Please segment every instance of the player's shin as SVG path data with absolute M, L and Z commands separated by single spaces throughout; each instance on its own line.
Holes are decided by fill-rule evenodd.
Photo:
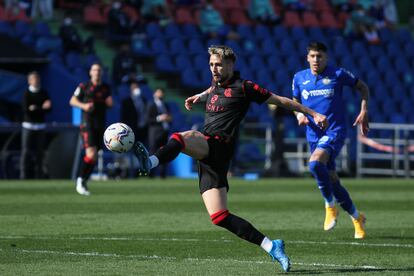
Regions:
M 333 184 L 333 193 L 339 204 L 347 213 L 356 219 L 358 218 L 359 214 L 355 207 L 349 194 L 346 189 L 342 186 L 339 180 L 334 183 Z
M 326 165 L 318 161 L 310 161 L 309 164 L 310 171 L 316 180 L 319 188 L 324 199 L 327 207 L 333 207 L 334 205 L 332 186 L 330 182 L 329 173 L 327 168 Z
M 184 140 L 181 134 L 177 133 L 173 133 L 170 138 L 166 145 L 165 145 L 157 150 L 157 151 L 154 155 L 158 158 L 159 162 L 159 164 L 164 164 L 170 162 L 176 158 L 179 154 L 185 147 Z M 154 167 L 156 166 L 151 166 Z

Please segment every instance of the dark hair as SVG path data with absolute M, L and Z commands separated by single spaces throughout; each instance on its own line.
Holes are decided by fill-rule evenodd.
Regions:
M 218 55 L 223 59 L 232 61 L 234 63 L 236 60 L 236 55 L 233 50 L 233 49 L 227 46 L 223 45 L 213 45 L 208 48 L 208 53 L 211 55 L 217 54 Z
M 327 52 L 327 48 L 325 44 L 321 42 L 310 42 L 307 47 L 307 50 L 308 52 L 312 50 L 315 51 L 321 51 L 326 53 Z

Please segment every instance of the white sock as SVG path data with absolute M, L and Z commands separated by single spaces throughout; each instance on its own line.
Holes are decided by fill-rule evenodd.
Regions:
M 159 164 L 159 160 L 155 155 L 151 155 L 149 158 L 151 165 L 151 169 L 157 167 Z
M 351 215 L 352 218 L 357 219 L 358 219 L 359 215 L 359 212 L 356 208 L 355 210 Z
M 271 240 L 266 237 L 265 237 L 261 243 L 260 247 L 261 246 L 268 254 L 270 252 L 273 246 L 273 244 Z
M 335 206 L 335 200 L 332 200 L 328 202 L 325 201 L 325 207 L 331 207 L 331 208 Z

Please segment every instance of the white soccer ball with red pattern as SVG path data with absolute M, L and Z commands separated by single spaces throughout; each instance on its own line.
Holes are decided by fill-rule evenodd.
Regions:
M 123 123 L 114 123 L 107 127 L 104 133 L 104 138 L 103 136 L 104 143 L 108 150 L 119 153 L 125 153 L 131 149 L 135 141 L 135 136 L 133 130 L 127 125 Z

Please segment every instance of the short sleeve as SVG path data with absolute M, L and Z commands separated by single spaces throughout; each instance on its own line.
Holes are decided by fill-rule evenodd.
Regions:
M 73 94 L 74 96 L 80 100 L 84 97 L 84 86 L 81 82 L 75 90 Z
M 244 81 L 243 84 L 243 90 L 245 94 L 247 99 L 249 99 L 249 100 L 260 104 L 264 102 L 270 97 L 272 93 L 266 89 L 255 83 L 251 81 Z
M 297 74 L 295 74 L 292 81 L 292 97 L 297 99 L 299 100 L 301 99 L 300 90 L 298 84 L 299 83 L 298 80 Z
M 351 87 L 355 86 L 358 80 L 358 78 L 354 76 L 354 74 L 347 70 L 343 68 L 340 68 L 338 71 L 338 78 L 343 85 L 347 86 L 351 86 Z

